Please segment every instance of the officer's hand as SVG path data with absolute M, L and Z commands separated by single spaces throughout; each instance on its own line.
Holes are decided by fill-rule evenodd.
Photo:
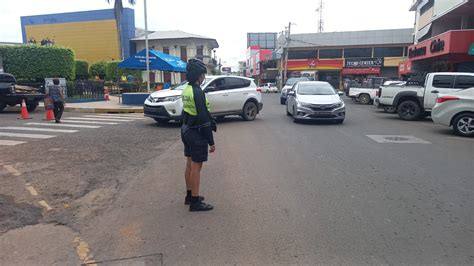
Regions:
M 211 145 L 213 146 L 210 146 L 210 153 L 214 153 L 216 149 L 215 145 Z

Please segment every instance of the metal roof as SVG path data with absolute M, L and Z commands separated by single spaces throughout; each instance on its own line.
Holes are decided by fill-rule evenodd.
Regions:
M 330 32 L 298 34 L 292 34 L 291 37 L 290 48 L 319 47 L 350 46 L 381 45 L 406 44 L 413 44 L 413 33 L 414 31 L 411 27 L 406 29 L 373 30 L 367 31 Z
M 211 38 L 199 35 L 188 33 L 178 30 L 172 30 L 170 31 L 155 31 L 151 33 L 148 34 L 148 39 L 151 40 L 159 40 L 180 39 L 199 39 L 208 40 L 214 43 L 213 48 L 218 48 L 219 46 L 216 39 Z M 133 38 L 132 41 L 144 41 L 145 39 L 145 34 L 143 34 L 143 35 L 136 38 Z

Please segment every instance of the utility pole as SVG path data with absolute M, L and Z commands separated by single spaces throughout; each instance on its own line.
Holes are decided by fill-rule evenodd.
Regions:
M 284 75 L 282 81 L 282 83 L 286 82 L 287 78 L 288 66 L 288 57 L 290 45 L 291 39 L 291 22 L 289 22 L 288 29 L 287 28 L 286 45 L 285 62 Z
M 147 16 L 147 0 L 144 0 L 144 10 L 145 28 L 145 41 L 146 59 L 146 66 L 147 84 L 147 92 L 150 93 L 150 75 L 149 58 L 149 54 L 148 35 Z
M 319 6 L 316 10 L 319 14 L 318 27 L 318 31 L 319 33 L 324 31 L 324 22 L 323 15 L 324 1 L 322 0 L 320 0 Z

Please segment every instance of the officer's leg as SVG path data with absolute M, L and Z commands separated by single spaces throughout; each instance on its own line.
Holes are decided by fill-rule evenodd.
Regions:
M 191 176 L 190 174 L 191 180 L 191 184 L 192 196 L 194 197 L 198 197 L 199 195 L 200 175 L 203 163 L 192 162 L 191 165 Z
M 186 165 L 185 176 L 186 187 L 187 191 L 191 191 L 192 190 L 191 185 L 191 167 L 192 161 L 191 157 L 187 157 L 187 161 Z

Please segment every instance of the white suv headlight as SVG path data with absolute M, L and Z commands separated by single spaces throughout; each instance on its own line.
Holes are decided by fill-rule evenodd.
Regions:
M 336 103 L 335 106 L 337 108 L 344 107 L 345 103 L 344 105 L 344 102 L 338 102 L 340 103 Z
M 161 98 L 160 97 L 159 102 L 173 102 L 178 100 L 181 99 L 181 96 L 173 96 L 169 97 Z

